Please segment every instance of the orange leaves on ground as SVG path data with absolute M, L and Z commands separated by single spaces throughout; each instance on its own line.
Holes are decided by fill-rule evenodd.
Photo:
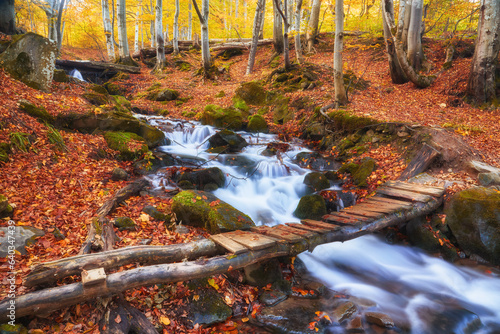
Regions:
M 220 204 L 220 200 L 215 200 L 209 203 L 210 208 L 211 207 L 214 207 Z

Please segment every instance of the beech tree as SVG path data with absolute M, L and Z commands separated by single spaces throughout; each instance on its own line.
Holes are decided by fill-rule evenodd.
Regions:
M 174 18 L 173 37 L 173 41 L 172 39 L 173 47 L 174 52 L 173 50 L 174 55 L 180 54 L 179 53 L 179 48 L 178 44 L 179 36 L 179 23 L 180 5 L 179 0 L 175 0 L 175 11 Z
M 16 33 L 15 18 L 16 13 L 15 12 L 14 0 L 0 0 L 0 32 L 8 35 L 12 35 Z
M 102 15 L 103 21 L 104 34 L 105 34 L 107 50 L 108 57 L 108 61 L 113 61 L 115 57 L 115 53 L 113 36 L 111 23 L 109 9 L 109 5 L 108 0 L 101 0 Z
M 117 3 L 118 28 L 119 50 L 120 62 L 125 64 L 129 64 L 133 62 L 130 56 L 127 34 L 126 25 L 126 7 L 125 0 L 118 0 Z
M 500 32 L 500 3 L 496 0 L 481 0 L 480 5 L 480 13 L 478 25 L 478 33 L 475 50 L 468 82 L 467 91 L 470 96 L 474 98 L 477 103 L 482 103 L 490 101 L 496 98 L 496 76 L 495 76 L 500 48 L 500 42 L 499 38 Z
M 201 27 L 201 39 L 202 59 L 203 67 L 207 75 L 211 65 L 211 61 L 209 45 L 209 32 L 208 28 L 209 10 L 209 0 L 202 0 L 202 10 L 201 12 L 196 1 L 197 0 L 193 0 L 194 7 L 199 19 Z
M 289 54 L 289 41 L 288 36 L 289 26 L 289 22 L 286 13 L 288 12 L 287 9 L 287 0 L 284 0 L 283 3 L 284 7 L 280 9 L 280 3 L 279 5 L 280 0 L 273 0 L 276 5 L 276 9 L 281 17 L 283 21 L 284 25 L 283 38 L 283 52 L 285 67 L 286 70 L 290 70 L 291 66 Z
M 296 59 L 298 64 L 302 64 L 304 61 L 302 53 L 302 49 L 300 37 L 300 33 L 301 15 L 302 5 L 303 1 L 301 0 L 297 0 L 295 12 L 295 43 Z
M 401 84 L 405 83 L 409 81 L 406 76 L 401 66 L 397 57 L 394 42 L 392 38 L 391 31 L 384 14 L 383 19 L 383 28 L 384 36 L 388 58 L 390 74 L 392 82 L 396 84 Z M 386 11 L 390 21 L 394 21 L 394 10 L 392 2 L 386 2 L 382 1 L 382 8 L 386 7 Z M 406 0 L 400 0 L 400 12 L 399 16 L 400 18 L 404 17 L 405 6 L 404 1 Z M 404 20 L 398 20 L 398 31 L 403 32 L 403 24 Z
M 281 0 L 276 1 L 272 0 L 273 6 L 273 43 L 275 52 L 282 54 L 283 52 L 284 43 L 283 38 L 283 23 L 282 18 L 279 12 L 279 8 L 281 4 Z
M 62 17 L 65 7 L 65 0 L 31 0 L 44 11 L 47 17 L 48 29 L 48 38 L 56 42 L 59 50 L 61 49 L 63 35 L 64 25 L 62 22 Z
M 306 34 L 306 38 L 307 42 L 308 52 L 311 52 L 312 50 L 318 34 L 319 20 L 321 4 L 321 0 L 313 0 L 311 6 L 310 17 Z
M 336 0 L 335 5 L 335 33 L 334 56 L 333 66 L 334 70 L 335 101 L 336 105 L 344 105 L 348 102 L 343 80 L 343 64 L 342 55 L 343 49 L 344 27 L 344 17 L 343 0 Z
M 262 16 L 264 15 L 265 5 L 265 0 L 258 0 L 255 15 L 253 27 L 252 43 L 247 66 L 246 73 L 247 75 L 251 73 L 253 69 L 259 36 L 261 31 L 261 26 L 263 23 Z
M 163 29 L 162 19 L 163 13 L 163 4 L 162 0 L 156 0 L 156 4 L 155 9 L 156 13 L 155 18 L 156 36 L 157 52 L 157 61 L 153 71 L 157 72 L 161 72 L 165 68 L 166 64 L 165 50 L 164 46 Z

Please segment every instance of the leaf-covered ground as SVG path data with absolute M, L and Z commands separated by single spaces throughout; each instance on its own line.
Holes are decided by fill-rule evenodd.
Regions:
M 30 134 L 31 144 L 26 152 L 15 149 L 9 161 L 0 165 L 0 191 L 14 207 L 13 218 L 18 225 L 29 225 L 44 230 L 46 234 L 26 250 L 29 254 L 17 257 L 17 294 L 29 292 L 21 283 L 33 264 L 76 255 L 86 237 L 88 225 L 96 210 L 111 196 L 128 182 L 111 180 L 111 170 L 120 166 L 132 174 L 131 163 L 115 160 L 115 153 L 108 148 L 102 136 L 61 131 L 67 150 L 59 150 L 48 140 L 48 127 L 18 109 L 18 99 L 25 99 L 44 107 L 53 115 L 70 112 L 84 113 L 95 108 L 81 97 L 85 84 L 54 84 L 50 92 L 40 92 L 12 79 L 0 68 L 0 142 L 9 142 L 12 132 Z M 344 56 L 345 68 L 371 83 L 367 89 L 350 93 L 348 109 L 359 115 L 368 115 L 381 121 L 393 121 L 447 128 L 479 152 L 486 163 L 500 167 L 500 114 L 497 110 L 479 109 L 464 103 L 461 97 L 466 85 L 471 58 L 456 58 L 451 69 L 442 73 L 429 89 L 418 89 L 412 84 L 394 85 L 390 80 L 384 46 L 375 40 L 368 42 L 356 39 L 348 39 Z M 229 78 L 223 75 L 212 81 L 193 75 L 193 71 L 180 71 L 171 65 L 161 76 L 152 76 L 144 65 L 141 75 L 134 75 L 120 83 L 131 97 L 159 81 L 163 87 L 179 90 L 181 97 L 193 97 L 182 104 L 153 102 L 141 99 L 132 101 L 133 105 L 154 112 L 163 111 L 173 118 L 181 118 L 202 111 L 206 104 L 231 105 L 234 92 L 241 82 L 262 79 L 271 73 L 268 63 L 273 53 L 270 47 L 259 49 L 253 75 L 245 76 L 248 52 L 227 61 L 217 61 L 219 66 L 229 66 Z M 182 307 L 193 298 L 189 289 L 182 283 L 164 287 L 147 287 L 126 292 L 124 297 L 142 311 L 156 324 L 163 326 L 165 333 L 236 333 L 252 315 L 248 305 L 254 303 L 253 312 L 259 308 L 254 302 L 259 291 L 252 287 L 230 283 L 222 274 L 213 281 L 228 304 L 240 313 L 243 319 L 211 328 L 193 327 L 186 318 L 186 309 Z M 143 196 L 132 198 L 114 212 L 113 216 L 127 216 L 135 220 L 139 226 L 135 231 L 116 232 L 121 239 L 115 247 L 135 245 L 142 239 L 152 239 L 151 245 L 164 245 L 186 242 L 205 234 L 202 230 L 190 228 L 190 233 L 181 235 L 171 231 L 141 212 L 143 206 L 150 204 L 168 211 L 170 200 Z M 93 303 L 86 303 L 56 312 L 44 320 L 34 320 L 29 326 L 34 332 L 95 333 L 102 310 Z M 318 105 L 330 105 L 333 94 L 332 60 L 333 56 L 333 41 L 327 36 L 322 36 L 317 52 L 306 56 L 306 61 L 320 65 L 323 70 L 320 76 L 323 85 L 312 90 L 287 93 L 294 96 L 307 96 Z M 396 147 L 382 146 L 364 154 L 377 159 L 379 169 L 370 177 L 370 185 L 364 194 L 370 193 L 383 179 L 395 179 L 406 166 L 401 153 Z M 444 61 L 445 51 L 440 42 L 426 41 L 425 52 L 436 73 Z M 434 170 L 440 178 L 465 181 L 465 187 L 477 183 L 465 170 L 454 170 L 452 166 L 443 166 L 443 170 Z M 300 128 L 296 119 L 284 125 L 273 125 L 272 130 L 288 138 L 296 136 Z M 65 58 L 92 58 L 97 52 L 71 49 L 63 52 Z M 0 299 L 6 298 L 6 266 L 0 266 Z M 198 53 L 186 53 L 183 59 L 198 67 L 200 57 Z M 61 240 L 56 238 L 53 233 L 57 229 L 66 237 Z M 214 96 L 224 90 L 223 98 Z M 6 226 L 6 218 L 0 224 Z

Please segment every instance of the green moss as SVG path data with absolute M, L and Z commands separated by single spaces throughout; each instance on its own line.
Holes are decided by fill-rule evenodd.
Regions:
M 64 70 L 55 69 L 54 72 L 53 79 L 55 82 L 66 83 L 70 81 L 69 77 Z
M 211 125 L 216 127 L 236 130 L 240 130 L 242 127 L 242 115 L 240 111 L 235 109 L 231 107 L 227 108 L 223 108 L 219 106 L 215 105 L 207 105 L 204 110 L 202 114 L 201 119 L 202 124 L 207 125 Z
M 222 90 L 218 92 L 215 96 L 217 98 L 221 98 L 225 96 L 225 92 Z
M 250 116 L 248 120 L 247 131 L 252 132 L 259 133 L 267 133 L 269 132 L 269 128 L 267 123 L 265 119 L 261 115 L 257 114 Z
M 305 175 L 303 183 L 307 186 L 308 186 L 311 191 L 314 192 L 331 187 L 329 181 L 322 173 L 318 172 L 312 172 Z
M 197 113 L 193 111 L 189 111 L 187 110 L 182 112 L 182 116 L 186 117 L 187 118 L 193 118 Z
M 233 104 L 234 108 L 235 108 L 246 113 L 248 113 L 249 109 L 250 109 L 244 100 L 237 98 L 233 98 Z
M 344 131 L 350 133 L 354 132 L 354 131 L 359 129 L 370 125 L 377 124 L 376 120 L 366 117 L 360 117 L 353 114 L 347 111 L 342 111 L 338 110 L 330 113 L 328 115 L 334 122 L 336 129 Z
M 257 82 L 254 81 L 250 82 L 242 83 L 237 89 L 234 97 L 241 99 L 249 105 L 254 105 L 261 106 L 265 104 L 267 99 L 267 95 L 266 91 L 262 85 Z
M 0 142 L 0 160 L 1 162 L 5 162 L 9 161 L 9 157 L 8 156 L 11 152 L 11 144 L 2 142 Z
M 316 219 L 320 220 L 327 212 L 326 209 L 326 205 L 324 199 L 319 195 L 306 195 L 301 198 L 297 207 L 293 214 L 300 219 Z
M 376 169 L 376 163 L 374 159 L 368 158 L 364 158 L 360 164 L 358 169 L 351 174 L 352 178 L 353 178 L 354 184 L 360 187 L 365 187 L 368 185 L 367 180 L 368 176 Z
M 53 116 L 49 114 L 43 106 L 39 107 L 32 103 L 26 100 L 20 100 L 19 102 L 19 106 L 20 110 L 21 110 L 27 114 L 40 120 L 45 122 L 52 123 L 54 122 L 54 118 Z
M 289 105 L 290 99 L 291 98 L 280 95 L 277 95 L 273 100 L 272 104 L 276 106 L 275 107 L 273 111 L 273 121 L 278 124 L 283 124 L 293 119 L 294 113 L 289 109 Z
M 115 83 L 111 82 L 107 82 L 103 85 L 105 89 L 110 95 L 123 95 L 123 91 L 122 88 Z
M 157 82 L 151 85 L 151 86 L 147 88 L 148 93 L 149 92 L 157 90 L 161 88 L 161 83 Z
M 94 92 L 87 92 L 81 95 L 92 104 L 98 106 L 104 105 L 109 103 L 110 101 L 109 97 L 106 91 L 106 94 L 102 94 Z
M 344 174 L 347 173 L 351 174 L 355 172 L 359 167 L 359 165 L 355 163 L 351 162 L 350 163 L 346 163 L 341 166 L 337 172 L 340 174 Z
M 0 325 L 0 333 L 5 334 L 28 334 L 28 331 L 26 327 L 25 327 L 21 324 L 11 325 L 6 323 Z
M 20 151 L 27 152 L 29 147 L 30 147 L 29 134 L 21 132 L 14 132 L 9 135 L 11 143 L 11 147 L 13 147 Z
M 148 151 L 148 146 L 144 143 L 144 139 L 138 135 L 134 133 L 126 132 L 114 132 L 110 131 L 105 133 L 104 137 L 109 147 L 112 149 L 120 152 L 120 157 L 125 160 L 133 160 L 138 158 Z
M 131 104 L 124 96 L 118 95 L 113 95 L 111 96 L 118 111 L 122 111 L 129 114 L 130 112 Z
M 130 74 L 123 72 L 118 72 L 117 74 L 110 79 L 110 81 L 113 81 L 126 80 L 130 78 Z
M 116 217 L 113 222 L 114 226 L 117 227 L 120 231 L 125 230 L 134 230 L 136 226 L 134 220 L 128 217 Z

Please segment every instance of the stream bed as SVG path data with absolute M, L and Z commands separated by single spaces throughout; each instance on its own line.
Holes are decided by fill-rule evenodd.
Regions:
M 412 247 L 388 244 L 379 236 L 369 235 L 342 243 L 337 242 L 319 246 L 311 253 L 307 252 L 299 255 L 310 275 L 330 289 L 349 295 L 371 300 L 376 304 L 372 309 L 389 315 L 400 329 L 395 332 L 426 333 L 500 333 L 500 278 L 490 272 L 484 273 L 469 267 L 457 266 Z M 278 156 L 265 156 L 261 154 L 269 143 L 277 140 L 276 135 L 238 132 L 250 144 L 237 156 L 247 162 L 244 167 L 228 163 L 236 154 L 207 154 L 209 137 L 216 133 L 217 129 L 192 122 L 182 122 L 159 117 L 148 117 L 148 122 L 164 131 L 172 144 L 160 147 L 161 151 L 171 154 L 183 162 L 205 168 L 218 166 L 226 175 L 226 186 L 213 192 L 215 196 L 250 216 L 256 225 L 274 225 L 287 222 L 300 222 L 293 214 L 301 197 L 308 193 L 303 181 L 304 176 L 312 170 L 296 165 L 294 158 L 298 153 L 309 151 L 297 142 L 290 143 L 290 150 Z M 149 177 L 155 186 L 167 186 L 161 172 Z M 330 333 L 345 332 L 341 327 L 332 327 Z M 340 189 L 335 185 L 330 189 Z

